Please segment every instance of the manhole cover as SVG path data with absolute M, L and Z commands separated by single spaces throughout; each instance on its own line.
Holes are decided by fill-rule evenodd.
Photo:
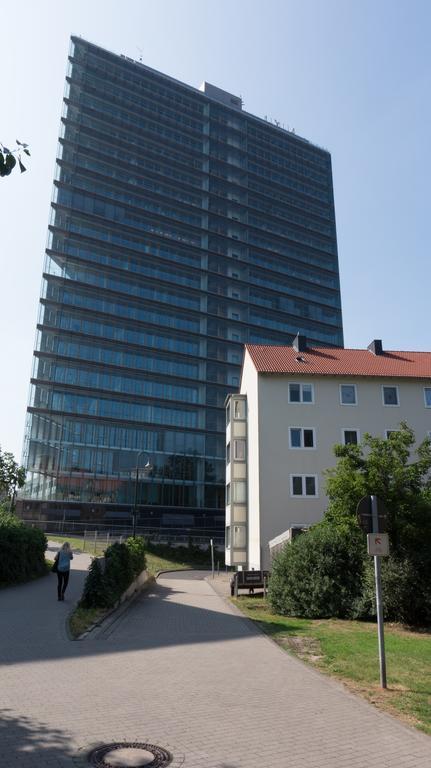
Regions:
M 165 749 L 159 746 L 147 743 L 134 742 L 134 743 L 121 742 L 99 746 L 90 753 L 89 758 L 90 764 L 96 768 L 163 768 L 171 763 L 172 757 L 170 753 Z

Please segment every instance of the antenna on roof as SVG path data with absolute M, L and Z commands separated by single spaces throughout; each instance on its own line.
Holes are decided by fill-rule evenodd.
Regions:
M 139 58 L 139 62 L 142 63 L 143 61 L 143 49 L 138 46 L 136 46 L 136 47 L 140 54 Z

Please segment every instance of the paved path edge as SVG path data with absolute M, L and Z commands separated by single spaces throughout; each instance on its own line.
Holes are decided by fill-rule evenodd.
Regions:
M 209 585 L 216 595 L 220 597 L 229 607 L 233 614 L 242 619 L 247 626 L 263 636 L 265 640 L 271 644 L 284 658 L 301 667 L 309 673 L 324 681 L 331 686 L 342 692 L 352 700 L 369 711 L 370 709 L 381 719 L 388 720 L 393 724 L 394 722 L 415 736 L 420 742 L 425 743 L 429 746 L 431 737 L 419 729 L 403 720 L 390 713 L 380 709 L 369 702 L 361 696 L 352 691 L 340 680 L 315 668 L 293 654 L 284 649 L 277 643 L 255 622 L 248 617 L 234 604 L 230 600 L 228 596 L 218 591 L 210 578 L 206 577 L 205 580 Z

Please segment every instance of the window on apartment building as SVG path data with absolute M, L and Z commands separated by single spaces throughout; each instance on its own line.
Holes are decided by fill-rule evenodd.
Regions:
M 340 387 L 340 400 L 341 404 L 346 405 L 357 405 L 357 400 L 356 385 L 341 384 Z
M 230 462 L 231 458 L 230 454 L 231 454 L 230 448 L 230 444 L 229 442 L 226 446 L 226 464 L 228 465 Z
M 226 486 L 226 505 L 230 505 L 231 501 L 231 487 L 229 482 Z
M 233 546 L 236 548 L 246 548 L 246 525 L 234 525 L 233 528 Z
M 231 485 L 233 486 L 232 493 L 232 498 L 233 502 L 241 503 L 245 503 L 246 499 L 246 481 L 236 481 Z
M 317 475 L 290 475 L 291 496 L 296 497 L 317 497 Z
M 231 407 L 230 402 L 229 402 L 226 408 L 226 425 L 227 427 L 230 423 L 230 417 Z
M 342 429 L 343 443 L 345 445 L 355 445 L 359 444 L 359 431 L 356 429 Z
M 386 406 L 399 406 L 398 387 L 396 386 L 383 386 L 382 388 L 383 404 Z
M 303 383 L 289 382 L 289 403 L 314 403 L 314 392 L 313 385 L 308 383 Z
M 246 443 L 244 439 L 234 439 L 234 460 L 245 460 Z
M 230 526 L 226 526 L 225 533 L 225 544 L 226 548 L 230 548 L 231 544 L 231 530 Z
M 430 408 L 431 408 L 431 387 L 425 387 L 424 389 L 424 393 L 425 407 Z
M 290 448 L 298 448 L 302 449 L 311 448 L 315 448 L 315 432 L 314 428 L 289 427 L 289 438 Z
M 245 419 L 245 401 L 243 400 L 235 400 L 234 403 L 234 419 Z

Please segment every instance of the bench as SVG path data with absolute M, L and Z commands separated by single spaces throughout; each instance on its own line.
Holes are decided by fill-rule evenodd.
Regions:
M 233 575 L 230 580 L 230 590 L 231 596 L 238 596 L 238 589 L 248 589 L 250 594 L 253 594 L 255 588 L 266 589 L 268 583 L 269 575 L 270 575 L 268 571 L 260 571 L 252 570 L 250 571 L 239 571 L 234 574 Z

